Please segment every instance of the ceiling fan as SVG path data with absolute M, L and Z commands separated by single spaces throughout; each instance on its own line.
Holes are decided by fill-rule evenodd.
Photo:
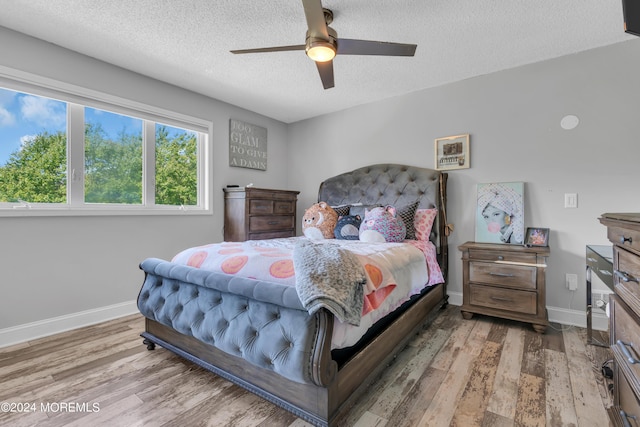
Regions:
M 409 44 L 338 38 L 336 31 L 329 26 L 333 20 L 333 14 L 331 10 L 322 7 L 321 0 L 302 0 L 308 27 L 306 34 L 306 43 L 302 45 L 295 45 L 239 50 L 232 50 L 231 53 L 238 54 L 304 50 L 309 58 L 315 61 L 324 89 L 334 88 L 333 58 L 337 55 L 372 55 L 395 56 L 414 56 L 417 45 Z

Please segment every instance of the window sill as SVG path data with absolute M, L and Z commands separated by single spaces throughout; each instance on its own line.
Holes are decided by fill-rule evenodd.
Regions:
M 101 207 L 30 207 L 16 206 L 14 207 L 0 207 L 0 217 L 41 217 L 64 216 L 169 216 L 173 216 L 212 215 L 212 210 L 192 207 L 158 207 L 154 208 L 132 207 L 125 206 L 121 207 L 111 207 L 107 208 Z

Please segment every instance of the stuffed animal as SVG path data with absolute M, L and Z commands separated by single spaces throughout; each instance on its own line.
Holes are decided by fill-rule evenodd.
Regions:
M 351 216 L 347 215 L 345 216 L 339 216 L 334 232 L 335 237 L 336 239 L 353 240 L 359 240 L 359 229 L 362 221 L 360 215 Z
M 334 229 L 337 222 L 338 216 L 334 209 L 325 202 L 320 202 L 313 205 L 306 210 L 303 217 L 302 226 L 303 234 L 308 238 L 317 240 L 326 239 L 332 239 L 334 236 Z
M 367 242 L 400 242 L 404 241 L 406 234 L 406 228 L 404 222 L 397 215 L 396 208 L 389 205 L 385 207 L 378 207 L 365 211 L 365 216 L 359 230 L 359 240 Z

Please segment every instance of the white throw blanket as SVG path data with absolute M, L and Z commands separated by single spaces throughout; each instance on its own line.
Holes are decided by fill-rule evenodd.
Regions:
M 342 248 L 338 245 L 325 243 L 317 244 L 310 240 L 304 240 L 296 243 L 293 252 L 293 261 L 296 274 L 296 290 L 303 305 L 311 315 L 321 308 L 326 308 L 336 316 L 339 320 L 356 326 L 360 324 L 363 306 L 364 292 L 363 288 L 367 280 L 365 269 L 354 254 Z

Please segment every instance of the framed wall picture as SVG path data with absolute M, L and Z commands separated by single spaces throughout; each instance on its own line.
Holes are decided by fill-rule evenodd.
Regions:
M 505 182 L 503 183 L 495 183 L 477 184 L 476 224 L 475 237 L 476 242 L 517 244 L 522 245 L 524 241 L 524 182 Z
M 266 171 L 268 159 L 267 154 L 267 129 L 259 126 L 233 119 L 229 120 L 229 166 L 256 169 Z
M 544 246 L 544 247 L 548 246 L 549 234 L 549 228 L 527 228 L 525 239 L 525 245 L 528 246 Z
M 435 170 L 448 170 L 470 168 L 469 145 L 469 134 L 462 134 L 464 135 L 459 135 L 440 138 L 435 139 Z

